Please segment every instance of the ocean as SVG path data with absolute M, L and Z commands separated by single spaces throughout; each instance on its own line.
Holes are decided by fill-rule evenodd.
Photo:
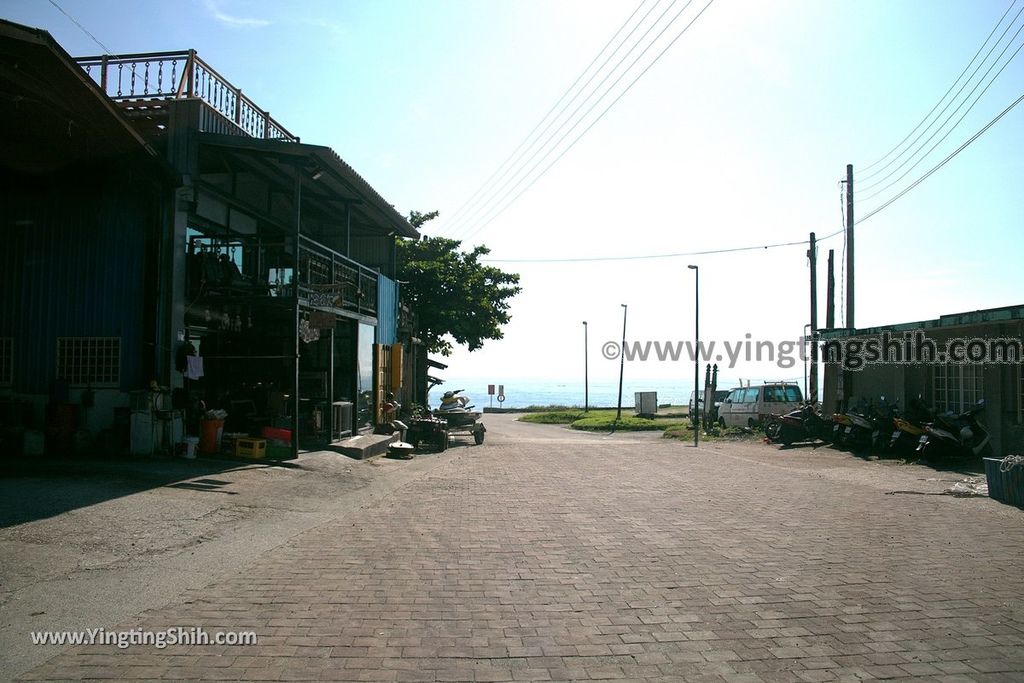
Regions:
M 431 405 L 435 407 L 446 390 L 462 389 L 478 410 L 484 407 L 522 408 L 531 406 L 561 405 L 582 407 L 584 403 L 584 388 L 582 380 L 537 379 L 487 380 L 444 377 L 445 383 L 432 389 L 429 396 Z M 687 405 L 693 386 L 676 380 L 630 379 L 626 377 L 623 384 L 622 401 L 623 406 L 633 408 L 635 391 L 656 391 L 658 404 Z M 617 378 L 614 382 L 592 380 L 589 385 L 589 407 L 615 407 L 617 402 L 618 384 Z M 504 385 L 505 402 L 499 403 L 496 396 L 488 396 L 488 384 L 494 384 L 496 392 L 499 385 Z

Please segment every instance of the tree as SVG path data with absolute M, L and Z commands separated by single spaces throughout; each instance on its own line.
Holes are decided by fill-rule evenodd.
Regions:
M 479 261 L 491 251 L 482 244 L 467 252 L 461 250 L 461 240 L 424 236 L 419 241 L 400 240 L 397 245 L 397 261 L 398 279 L 402 281 L 402 296 L 418 317 L 420 338 L 426 343 L 428 351 L 446 356 L 451 355 L 454 347 L 448 337 L 472 351 L 481 348 L 486 340 L 503 338 L 501 327 L 510 321 L 510 299 L 521 291 L 518 274 L 506 272 Z M 408 222 L 418 229 L 440 214 L 436 211 L 424 213 L 411 210 Z

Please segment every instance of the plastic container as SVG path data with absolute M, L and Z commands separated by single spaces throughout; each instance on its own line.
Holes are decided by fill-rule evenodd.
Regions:
M 184 457 L 188 459 L 195 459 L 200 439 L 197 437 L 188 436 L 184 438 L 185 450 Z
M 224 427 L 224 420 L 218 419 L 202 419 L 200 422 L 200 434 L 198 445 L 200 454 L 214 454 L 218 453 Z
M 261 459 L 266 456 L 266 440 L 246 437 L 235 439 L 235 456 L 248 458 Z
M 266 426 L 261 429 L 261 436 L 265 439 L 277 442 L 283 445 L 290 445 L 292 438 L 292 430 L 283 428 Z

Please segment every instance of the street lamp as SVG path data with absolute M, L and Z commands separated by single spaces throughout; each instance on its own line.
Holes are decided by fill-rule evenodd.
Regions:
M 622 393 L 624 369 L 624 361 L 626 349 L 626 324 L 628 304 L 621 304 L 623 311 L 623 329 L 622 342 L 620 352 L 620 373 L 618 391 L 618 397 L 616 421 L 621 420 Z
M 585 394 L 585 412 L 589 412 L 588 365 L 588 330 L 587 321 L 582 322 L 584 329 L 584 372 Z
M 699 333 L 699 270 L 697 265 L 688 265 L 688 268 L 694 271 L 695 275 L 695 321 L 694 372 L 694 415 L 692 416 L 694 432 L 694 444 L 695 448 L 699 447 L 699 437 L 700 431 L 699 412 L 698 408 L 699 402 L 699 395 L 698 390 L 700 358 Z

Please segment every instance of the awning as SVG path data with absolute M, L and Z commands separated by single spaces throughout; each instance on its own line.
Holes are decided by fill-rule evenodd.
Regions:
M 369 223 L 379 230 L 410 238 L 418 238 L 419 234 L 397 210 L 390 204 L 332 149 L 326 146 L 312 145 L 273 139 L 263 139 L 212 133 L 199 133 L 198 140 L 200 145 L 219 148 L 230 153 L 244 155 L 263 165 L 270 176 L 291 177 L 296 166 L 303 170 L 303 197 L 353 206 Z

